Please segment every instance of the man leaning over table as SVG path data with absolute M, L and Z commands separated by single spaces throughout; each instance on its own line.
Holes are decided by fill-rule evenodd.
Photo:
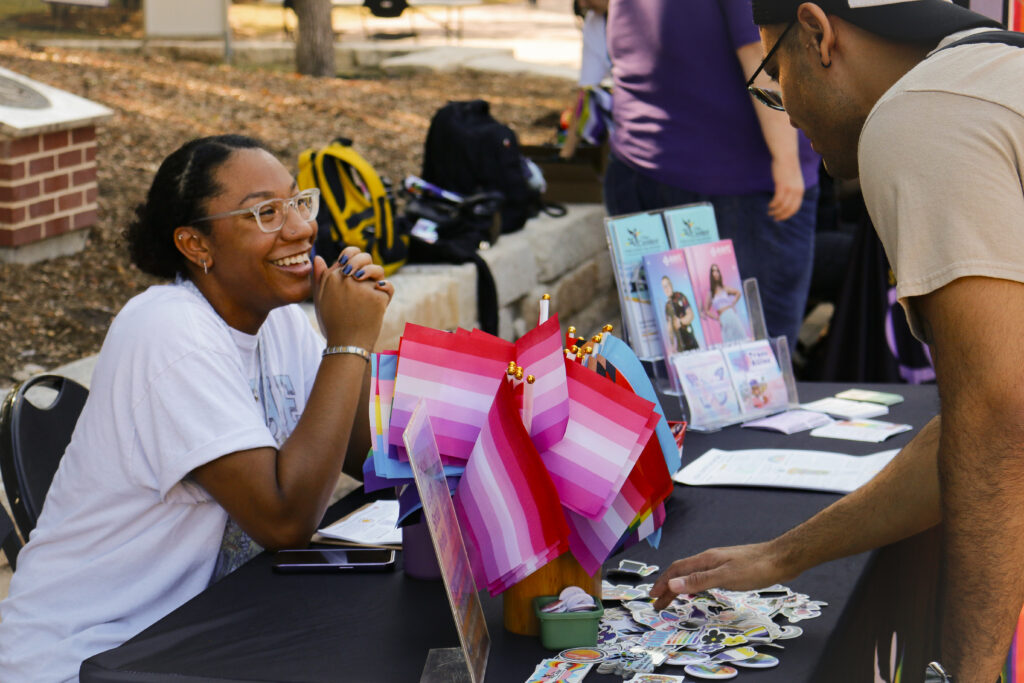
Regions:
M 651 590 L 662 606 L 678 593 L 710 588 L 751 589 L 791 579 L 816 564 L 891 543 L 943 522 L 943 569 L 940 587 L 941 663 L 957 683 L 993 683 L 999 676 L 1024 599 L 1024 373 L 1018 351 L 1024 323 L 1024 48 L 998 43 L 968 44 L 936 52 L 936 48 L 997 24 L 943 0 L 914 0 L 863 8 L 864 0 L 753 0 L 753 9 L 766 57 L 763 69 L 778 82 L 780 93 L 763 92 L 759 98 L 785 108 L 793 124 L 806 132 L 831 174 L 843 178 L 860 177 L 867 206 L 898 280 L 897 290 L 915 335 L 929 344 L 937 375 L 942 412 L 872 481 L 781 536 L 760 544 L 713 549 L 673 563 Z

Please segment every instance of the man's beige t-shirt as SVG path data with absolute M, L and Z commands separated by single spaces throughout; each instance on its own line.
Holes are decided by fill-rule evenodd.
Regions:
M 866 119 L 858 149 L 861 186 L 867 207 L 897 279 L 897 293 L 915 336 L 928 343 L 919 318 L 914 313 L 912 297 L 924 295 L 964 276 L 983 276 L 1024 282 L 1024 48 L 998 44 L 977 44 L 951 48 L 928 57 L 899 80 L 879 100 Z M 970 34 L 966 32 L 947 37 L 938 47 Z

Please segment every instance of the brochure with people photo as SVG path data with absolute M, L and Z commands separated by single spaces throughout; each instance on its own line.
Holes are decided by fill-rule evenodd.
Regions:
M 670 361 L 678 377 L 689 408 L 688 421 L 690 428 L 708 428 L 738 422 L 741 418 L 741 411 L 724 358 L 720 350 L 711 350 L 672 355 Z
M 628 340 L 634 351 L 641 358 L 656 358 L 662 355 L 657 326 L 647 283 L 644 274 L 643 257 L 648 254 L 663 252 L 669 249 L 668 241 L 660 213 L 639 213 L 606 219 L 606 228 L 616 282 L 619 291 L 622 316 L 628 335 Z
M 747 344 L 723 349 L 732 383 L 737 395 L 744 416 L 760 415 L 785 410 L 789 402 L 786 386 L 782 371 L 769 341 L 759 340 Z
M 663 210 L 663 215 L 671 247 L 675 249 L 718 241 L 719 236 L 716 218 L 712 204 L 708 202 L 700 202 Z
M 687 264 L 698 305 L 705 340 L 708 346 L 712 347 L 725 343 L 752 341 L 753 337 L 739 270 L 731 240 L 721 240 L 713 243 L 692 246 L 685 249 Z
M 644 268 L 661 343 L 666 359 L 676 353 L 698 350 L 704 347 L 702 330 L 683 250 L 677 249 L 644 256 Z M 671 363 L 666 363 L 668 374 L 674 388 L 678 391 L 681 387 Z

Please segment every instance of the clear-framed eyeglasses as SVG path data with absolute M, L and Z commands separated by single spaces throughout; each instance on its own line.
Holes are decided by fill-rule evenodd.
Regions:
M 786 35 L 796 22 L 795 18 L 785 28 L 759 65 L 746 84 L 748 92 L 763 105 L 778 111 L 785 111 L 780 92 L 776 89 L 765 88 L 754 85 L 754 81 L 777 51 Z
M 300 192 L 291 198 L 275 198 L 259 202 L 249 207 L 203 217 L 195 220 L 193 223 L 201 222 L 250 213 L 261 231 L 271 233 L 279 231 L 286 221 L 290 211 L 294 210 L 301 219 L 308 222 L 314 221 L 318 213 L 320 196 L 320 191 L 314 187 Z

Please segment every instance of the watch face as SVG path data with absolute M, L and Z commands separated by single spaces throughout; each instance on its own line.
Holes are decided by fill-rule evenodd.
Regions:
M 932 662 L 927 666 L 924 679 L 925 683 L 952 683 L 952 679 L 938 662 Z

